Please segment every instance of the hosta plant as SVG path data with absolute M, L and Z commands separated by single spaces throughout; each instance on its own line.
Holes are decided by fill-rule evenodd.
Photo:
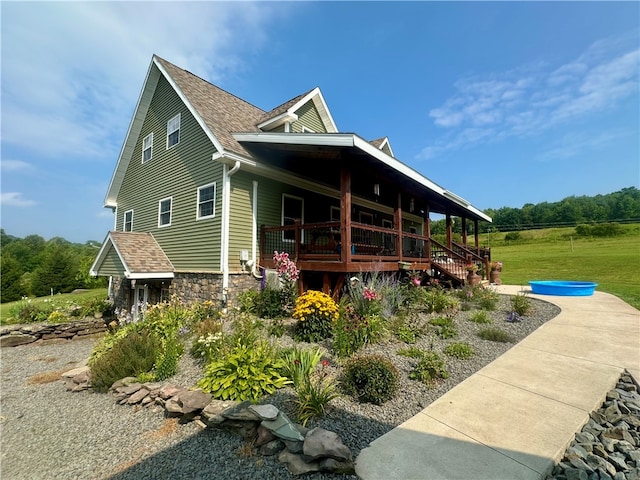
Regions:
M 255 402 L 265 395 L 274 393 L 278 389 L 290 384 L 290 380 L 280 374 L 283 367 L 283 360 L 275 355 L 270 345 L 263 341 L 259 341 L 252 345 L 244 345 L 240 342 L 224 357 L 218 360 L 214 360 L 205 368 L 205 375 L 197 384 L 203 391 L 212 393 L 214 398 L 225 400 L 250 400 Z

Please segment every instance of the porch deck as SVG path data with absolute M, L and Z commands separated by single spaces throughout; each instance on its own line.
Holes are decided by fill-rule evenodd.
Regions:
M 445 278 L 458 284 L 464 283 L 467 275 L 466 266 L 471 263 L 478 265 L 481 271 L 489 272 L 490 249 L 456 244 L 452 242 L 450 246 L 443 245 L 428 236 L 360 223 L 352 222 L 344 234 L 340 222 L 328 222 L 309 224 L 295 223 L 291 225 L 261 228 L 260 239 L 261 265 L 271 269 L 275 267 L 272 256 L 274 251 L 287 252 L 303 272 L 315 272 L 327 274 L 342 274 L 337 276 L 338 280 L 332 284 L 327 275 L 323 284 L 324 290 L 335 290 L 332 286 L 342 283 L 345 274 L 353 274 L 363 272 L 396 272 L 400 270 L 419 271 L 433 270 L 433 274 Z M 347 242 L 341 241 L 346 237 Z

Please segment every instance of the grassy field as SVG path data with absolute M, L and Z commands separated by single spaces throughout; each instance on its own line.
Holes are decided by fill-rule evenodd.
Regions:
M 527 285 L 529 280 L 563 280 L 592 281 L 598 283 L 597 290 L 613 294 L 640 310 L 640 225 L 635 225 L 624 225 L 624 235 L 609 238 L 577 237 L 573 228 L 539 230 L 522 232 L 522 239 L 516 242 L 506 242 L 503 234 L 492 233 L 490 238 L 483 234 L 481 243 L 485 244 L 489 239 L 492 250 L 492 259 L 504 262 L 502 278 L 504 284 Z
M 107 297 L 108 293 L 106 288 L 80 291 L 76 293 L 60 294 L 50 296 L 28 299 L 33 305 L 45 305 L 48 307 L 59 308 L 63 308 L 67 306 L 71 303 L 80 304 L 96 299 L 102 299 Z M 11 302 L 0 304 L 0 324 L 5 324 L 10 318 L 15 310 L 27 300 L 21 300 L 19 301 Z

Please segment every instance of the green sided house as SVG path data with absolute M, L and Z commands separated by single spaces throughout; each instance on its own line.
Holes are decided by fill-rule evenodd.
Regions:
M 464 282 L 468 262 L 484 265 L 487 272 L 490 251 L 479 246 L 478 222 L 492 220 L 464 199 L 438 185 L 395 158 L 388 138 L 368 141 L 355 134 L 339 132 L 319 87 L 312 89 L 267 112 L 154 55 L 153 57 L 106 196 L 105 206 L 114 212 L 114 222 L 90 271 L 93 275 L 110 276 L 111 295 L 119 307 L 131 307 L 143 302 L 155 303 L 175 293 L 188 302 L 210 300 L 228 303 L 243 289 L 259 287 L 260 278 L 273 268 L 273 251 L 287 252 L 301 270 L 300 289 L 312 288 L 339 293 L 345 279 L 356 273 L 372 271 L 397 272 L 402 269 L 422 270 L 457 283 Z M 447 238 L 442 244 L 430 237 L 430 214 L 442 214 L 447 220 Z M 461 244 L 452 241 L 451 227 L 454 216 L 462 222 L 463 235 Z

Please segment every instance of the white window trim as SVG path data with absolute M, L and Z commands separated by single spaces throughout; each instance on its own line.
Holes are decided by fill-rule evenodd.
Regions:
M 134 210 L 132 209 L 125 211 L 123 217 L 123 223 L 122 230 L 123 232 L 130 231 L 132 232 L 133 230 L 133 218 Z M 131 226 L 131 230 L 126 230 L 126 226 L 127 220 L 126 222 L 127 214 L 130 213 L 131 213 L 131 222 L 130 220 Z
M 198 187 L 197 190 L 196 215 L 196 220 L 202 220 L 207 219 L 214 218 L 216 214 L 216 205 L 217 187 L 216 182 L 211 182 L 213 183 L 206 184 Z M 213 200 L 209 200 L 213 202 L 213 214 L 205 216 L 200 216 L 200 207 L 201 203 L 200 198 L 200 193 L 202 189 L 207 188 L 213 186 Z
M 160 200 L 159 199 L 158 206 L 158 228 L 162 228 L 171 226 L 172 222 L 173 201 L 173 197 L 167 197 Z M 165 224 L 161 224 L 161 217 L 162 213 L 161 209 L 162 205 L 163 202 L 167 201 L 168 200 L 170 201 L 169 218 L 169 223 Z
M 167 123 L 166 147 L 168 149 L 172 148 L 180 143 L 181 137 L 180 131 L 181 129 L 181 113 L 178 114 L 170 118 Z M 174 144 L 170 146 L 169 143 L 169 136 L 178 130 L 178 141 Z M 170 131 L 169 128 L 170 123 L 176 119 L 177 117 L 177 126 L 174 130 Z
M 143 164 L 153 159 L 153 132 L 152 132 L 145 137 L 144 137 L 142 145 L 142 162 Z M 149 148 L 151 152 L 149 159 L 145 160 L 144 155 L 144 154 L 147 149 L 145 149 L 145 142 L 148 140 L 146 139 L 150 139 L 150 144 Z
M 382 219 L 382 227 L 385 228 L 392 229 L 393 227 L 393 223 L 391 220 L 387 219 Z
M 316 133 L 316 132 L 308 127 L 307 127 L 303 125 L 301 129 L 301 133 Z
M 300 220 L 303 225 L 304 223 L 304 198 L 284 193 L 283 192 L 281 203 L 281 225 L 285 226 L 284 225 L 284 221 L 285 217 L 284 212 L 284 206 L 285 198 L 288 198 L 298 200 L 301 202 L 301 218 Z M 285 237 L 285 233 L 283 230 L 282 235 L 282 241 L 291 243 L 296 240 L 286 239 Z M 304 242 L 304 229 L 301 233 L 301 242 Z
M 336 206 L 331 206 L 330 209 L 330 221 L 340 221 L 341 208 Z M 337 212 L 337 215 L 334 215 L 334 212 Z

